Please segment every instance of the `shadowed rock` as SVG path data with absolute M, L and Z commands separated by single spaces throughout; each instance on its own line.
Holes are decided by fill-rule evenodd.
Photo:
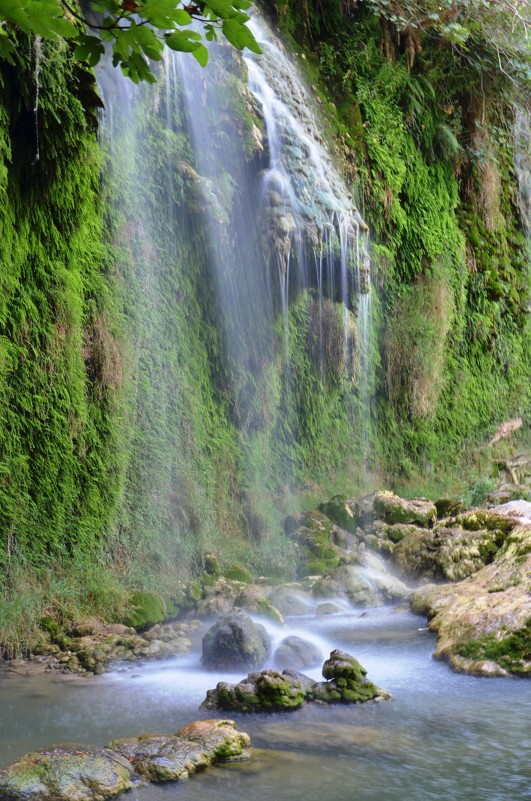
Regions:
M 247 614 L 240 610 L 235 610 L 217 621 L 205 634 L 202 641 L 202 660 L 205 667 L 212 669 L 222 669 L 255 668 L 261 666 L 265 660 L 270 650 L 270 639 L 264 627 L 260 624 L 255 624 Z

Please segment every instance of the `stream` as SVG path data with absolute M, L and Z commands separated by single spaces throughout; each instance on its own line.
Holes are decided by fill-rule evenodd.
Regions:
M 183 782 L 137 789 L 121 797 L 133 801 L 195 801 L 199 799 L 281 801 L 419 801 L 523 801 L 531 798 L 531 696 L 528 682 L 518 679 L 478 678 L 452 673 L 446 665 L 431 659 L 435 638 L 425 627 L 424 620 L 400 609 L 380 608 L 364 610 L 352 609 L 324 617 L 305 616 L 288 618 L 290 631 L 323 644 L 323 659 L 334 646 L 350 652 L 368 669 L 368 678 L 392 693 L 392 700 L 361 705 L 329 706 L 309 705 L 293 712 L 264 715 L 230 713 L 240 730 L 249 732 L 255 753 L 249 762 L 214 767 Z M 154 731 L 172 733 L 192 720 L 217 716 L 198 708 L 207 690 L 221 680 L 238 681 L 242 676 L 205 672 L 200 665 L 200 643 L 196 642 L 190 654 L 171 660 L 137 665 L 96 677 L 67 677 L 57 674 L 24 675 L 22 671 L 4 669 L 0 676 L 0 761 L 3 767 L 27 751 L 60 742 L 106 744 L 110 739 Z M 305 671 L 317 679 L 321 670 Z

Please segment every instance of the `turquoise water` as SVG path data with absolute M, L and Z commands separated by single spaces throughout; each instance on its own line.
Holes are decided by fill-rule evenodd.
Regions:
M 447 801 L 523 801 L 531 798 L 531 684 L 525 680 L 476 678 L 456 674 L 430 657 L 435 641 L 420 618 L 385 608 L 318 618 L 292 618 L 289 625 L 298 633 L 322 638 L 324 647 L 340 647 L 354 654 L 368 670 L 369 678 L 394 694 L 391 701 L 354 706 L 308 706 L 292 713 L 268 715 L 229 714 L 253 738 L 254 756 L 250 762 L 212 768 L 186 781 L 170 785 L 139 789 L 123 797 L 136 801 L 198 801 L 202 799 L 241 801 Z M 29 750 L 58 742 L 90 742 L 103 745 L 112 738 L 150 731 L 173 732 L 189 721 L 214 715 L 197 709 L 207 690 L 223 677 L 200 669 L 198 651 L 187 657 L 96 677 L 25 676 L 6 671 L 0 675 L 0 762 L 4 765 Z

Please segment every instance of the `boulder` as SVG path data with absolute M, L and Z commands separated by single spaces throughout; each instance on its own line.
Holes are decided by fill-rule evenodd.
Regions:
M 126 758 L 113 750 L 86 745 L 57 745 L 29 753 L 0 772 L 0 801 L 104 801 L 115 797 L 132 788 L 137 780 L 133 769 Z
M 137 629 L 143 629 L 155 624 L 163 621 L 166 617 L 167 612 L 164 599 L 156 593 L 144 591 L 136 591 L 131 594 L 129 601 L 130 609 L 123 621 L 125 625 Z
M 330 658 L 324 662 L 322 673 L 324 678 L 329 681 L 316 683 L 311 691 L 315 700 L 325 702 L 340 702 L 355 703 L 384 697 L 385 693 L 365 678 L 367 672 L 355 658 L 347 653 L 339 650 L 335 650 L 330 653 Z
M 354 534 L 356 529 L 356 520 L 348 499 L 341 495 L 337 495 L 328 501 L 319 505 L 319 510 L 335 524 L 346 531 Z
M 299 589 L 299 587 L 293 587 L 288 584 L 283 586 L 279 586 L 270 591 L 268 596 L 270 601 L 282 614 L 287 616 L 311 614 L 313 610 L 313 603 L 310 594 Z
M 233 721 L 227 720 L 204 720 L 189 724 L 173 735 L 150 733 L 131 738 L 115 739 L 107 747 L 121 754 L 143 779 L 153 782 L 174 781 L 183 778 L 216 762 L 249 758 L 250 739 L 247 734 L 238 732 Z
M 255 624 L 249 616 L 241 610 L 236 610 L 219 619 L 205 634 L 202 641 L 202 661 L 205 667 L 213 669 L 229 670 L 261 666 L 269 653 L 271 644 L 269 637 L 264 627 L 260 624 Z
M 509 534 L 491 562 L 465 580 L 449 585 L 426 585 L 412 594 L 412 610 L 429 616 L 429 628 L 438 634 L 435 658 L 447 660 L 455 670 L 482 675 L 508 675 L 531 676 L 531 525 L 518 526 Z
M 313 643 L 300 637 L 292 635 L 284 639 L 275 651 L 274 655 L 275 663 L 280 668 L 291 668 L 296 669 L 313 666 L 319 664 L 322 657 L 320 649 Z
M 485 530 L 469 531 L 458 528 L 451 528 L 441 525 L 431 529 L 416 529 L 409 532 L 396 546 L 393 551 L 393 560 L 403 573 L 412 578 L 459 581 L 475 573 L 491 561 L 506 537 L 502 532 Z
M 250 673 L 247 677 L 237 684 L 231 684 L 224 682 L 219 682 L 216 689 L 207 691 L 207 696 L 202 705 L 205 708 L 218 708 L 243 712 L 292 710 L 301 706 L 304 702 L 307 693 L 298 677 L 294 674 L 288 671 L 281 674 L 273 670 L 265 670 L 261 672 Z
M 437 510 L 435 504 L 425 499 L 404 499 L 388 491 L 382 491 L 375 494 L 374 499 L 374 510 L 375 516 L 390 524 L 404 523 L 407 524 L 414 524 L 425 527 L 431 526 L 437 521 Z
M 332 521 L 318 509 L 307 513 L 288 517 L 285 524 L 285 528 L 297 548 L 298 562 L 297 573 L 299 578 L 314 575 L 320 575 L 327 570 L 337 566 L 344 550 L 336 545 L 334 534 L 336 527 Z
M 265 596 L 261 588 L 255 585 L 251 585 L 244 588 L 235 599 L 235 607 L 244 609 L 246 611 L 255 613 L 273 622 L 282 625 L 286 624 L 284 618 L 280 611 L 271 603 L 270 599 Z
M 267 670 L 250 674 L 238 684 L 218 683 L 216 689 L 207 691 L 207 696 L 202 705 L 205 708 L 217 708 L 248 712 L 292 710 L 301 706 L 305 701 L 323 703 L 352 703 L 389 698 L 389 694 L 366 679 L 366 671 L 354 657 L 347 653 L 335 649 L 323 666 L 323 675 L 327 681 L 318 683 L 298 671 L 287 669 L 281 673 L 271 670 Z

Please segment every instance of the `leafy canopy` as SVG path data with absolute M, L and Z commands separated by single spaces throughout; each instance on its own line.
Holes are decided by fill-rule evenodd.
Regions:
M 76 0 L 0 0 L 0 57 L 12 63 L 18 58 L 14 35 L 17 28 L 26 33 L 50 39 L 65 38 L 74 44 L 76 58 L 90 66 L 95 66 L 103 55 L 106 42 L 112 48 L 114 66 L 120 66 L 125 75 L 136 83 L 142 80 L 154 82 L 155 78 L 149 66 L 149 60 L 157 61 L 162 58 L 165 45 L 173 50 L 191 53 L 203 67 L 208 62 L 208 51 L 203 41 L 203 34 L 207 41 L 215 41 L 220 34 L 239 50 L 246 48 L 257 53 L 262 52 L 247 24 L 250 18 L 245 12 L 252 4 L 252 0 L 145 0 L 90 0 L 87 13 L 80 13 Z M 202 24 L 202 33 L 190 27 L 195 20 Z

